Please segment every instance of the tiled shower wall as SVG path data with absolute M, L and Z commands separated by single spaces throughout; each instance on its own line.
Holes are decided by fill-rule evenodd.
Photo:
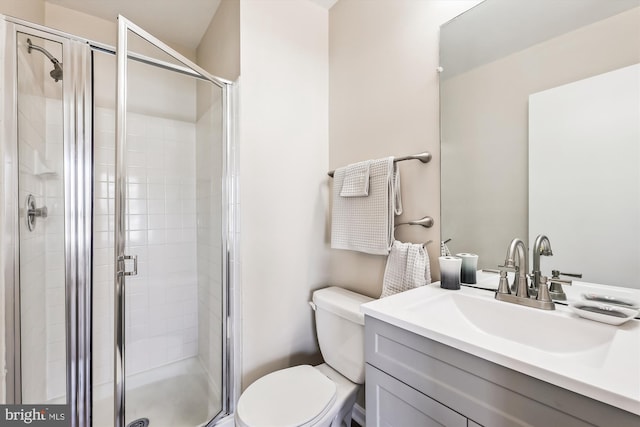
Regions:
M 23 48 L 24 37 L 19 37 L 18 74 L 18 126 L 19 178 L 19 203 L 21 210 L 19 226 L 20 240 L 20 259 L 22 396 L 24 402 L 41 403 L 64 396 L 66 387 L 65 372 L 64 255 L 64 227 L 62 123 L 61 85 L 47 80 L 48 64 L 40 56 L 26 54 Z M 37 219 L 35 228 L 31 231 L 27 230 L 25 204 L 29 193 L 35 197 L 37 207 L 47 206 L 49 217 Z M 45 46 L 55 52 L 55 43 Z
M 39 203 L 43 203 L 45 196 L 45 186 L 43 180 L 35 176 L 33 161 L 35 154 L 43 158 L 46 152 L 45 139 L 46 118 L 44 94 L 41 87 L 34 83 L 38 81 L 35 77 L 31 81 L 32 87 L 21 87 L 24 80 L 19 78 L 18 120 L 19 126 L 19 203 L 21 212 L 19 224 L 20 241 L 21 347 L 27 351 L 22 351 L 22 369 L 23 403 L 46 402 L 46 391 L 42 384 L 46 376 L 46 299 L 41 296 L 46 295 L 45 270 L 46 266 L 45 249 L 45 222 L 40 220 L 35 229 L 30 232 L 25 223 L 24 204 L 29 194 L 33 195 Z
M 0 316 L 0 405 L 6 402 L 6 372 L 5 325 L 4 316 Z M 5 56 L 6 52 L 0 52 L 0 99 L 5 99 L 5 90 L 3 86 L 5 79 Z M 0 245 L 0 275 L 4 276 L 5 267 L 4 262 L 5 257 L 4 252 L 4 245 Z M 0 102 L 0 129 L 4 129 L 5 123 L 5 110 L 4 102 Z M 5 24 L 3 20 L 0 20 L 0 46 L 5 46 Z M 5 301 L 4 297 L 5 291 L 5 283 L 0 279 L 0 307 L 5 307 Z M 5 200 L 4 190 L 2 185 L 0 185 L 0 200 Z M 4 212 L 0 207 L 0 223 L 4 223 Z M 0 144 L 0 158 L 4 158 L 4 147 Z M 0 166 L 0 170 L 4 170 L 4 167 Z
M 65 246 L 64 221 L 64 197 L 63 178 L 64 174 L 63 155 L 63 126 L 62 101 L 58 99 L 46 98 L 46 166 L 54 173 L 45 179 L 45 196 L 44 203 L 48 210 L 48 215 L 44 229 L 45 235 L 46 271 L 46 318 L 47 340 L 46 348 L 47 374 L 46 391 L 48 400 L 64 396 L 66 392 L 65 289 L 65 263 L 64 250 Z
M 211 389 L 217 393 L 221 389 L 223 352 L 222 309 L 223 294 L 222 271 L 222 204 L 222 152 L 223 136 L 221 91 L 215 87 L 211 105 L 199 117 L 196 127 L 196 177 L 197 238 L 198 306 L 198 322 L 201 326 L 198 331 L 198 355 L 203 366 L 209 377 Z M 201 88 L 199 96 L 203 93 L 209 94 L 208 90 Z
M 126 293 L 126 363 L 128 375 L 140 372 L 196 355 L 198 351 L 197 279 L 196 270 L 197 257 L 196 212 L 196 125 L 188 122 L 130 113 L 128 117 L 127 213 L 128 245 L 125 253 L 138 255 L 138 276 L 127 278 Z M 112 380 L 113 334 L 113 271 L 115 123 L 114 110 L 96 107 L 94 151 L 94 311 L 94 385 L 106 383 Z

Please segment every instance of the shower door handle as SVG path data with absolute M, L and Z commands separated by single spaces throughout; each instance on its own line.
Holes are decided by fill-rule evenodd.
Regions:
M 137 255 L 123 255 L 118 258 L 119 265 L 121 265 L 121 269 L 119 269 L 118 274 L 120 276 L 136 276 L 138 273 L 138 266 Z M 126 260 L 133 260 L 133 271 L 126 271 Z

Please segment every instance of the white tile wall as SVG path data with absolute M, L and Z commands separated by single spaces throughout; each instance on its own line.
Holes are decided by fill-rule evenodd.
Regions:
M 61 100 L 57 99 L 47 98 L 45 103 L 46 121 L 46 149 L 45 164 L 57 174 L 43 179 L 45 188 L 45 198 L 41 202 L 48 207 L 48 217 L 45 222 L 39 221 L 40 225 L 44 225 L 45 241 L 45 274 L 46 296 L 46 355 L 47 371 L 46 392 L 47 400 L 58 398 L 65 395 L 66 391 L 65 293 L 64 223 L 63 144 L 63 112 Z
M 20 214 L 20 271 L 22 308 L 21 313 L 21 340 L 22 348 L 30 350 L 22 352 L 22 366 L 23 402 L 28 403 L 43 402 L 46 396 L 42 383 L 46 375 L 45 357 L 46 353 L 46 310 L 45 299 L 41 297 L 45 292 L 45 245 L 44 228 L 42 224 L 32 232 L 28 231 L 24 221 L 24 212 Z M 23 206 L 28 194 L 33 194 L 41 203 L 44 198 L 44 184 L 33 175 L 33 165 L 34 151 L 44 155 L 45 111 L 45 102 L 43 90 L 32 70 L 42 67 L 42 62 L 23 54 L 18 56 L 20 74 L 18 81 L 18 133 L 19 169 L 19 203 Z
M 5 329 L 4 316 L 0 316 L 0 404 L 6 403 L 6 375 L 5 371 L 6 367 L 5 342 Z M 5 100 L 5 91 L 3 87 L 5 79 L 5 57 L 6 51 L 0 52 L 0 100 Z M 5 277 L 4 273 L 5 269 L 4 262 L 5 257 L 3 251 L 3 245 L 0 245 L 0 277 Z M 0 19 L 0 46 L 5 46 L 5 22 Z M 0 129 L 4 129 L 5 122 L 5 117 L 4 102 L 0 102 Z M 4 298 L 5 290 L 3 280 L 0 278 L 0 307 L 5 307 L 5 302 Z M 3 186 L 0 184 L 0 201 L 4 201 Z M 0 222 L 4 224 L 4 214 L 0 209 Z M 0 158 L 4 158 L 2 145 L 0 145 Z M 4 165 L 0 165 L 0 174 L 4 175 Z
M 220 203 L 222 195 L 222 105 L 219 96 L 198 120 L 196 127 L 196 151 L 197 155 L 196 168 L 197 184 L 196 184 L 198 271 L 198 318 L 199 322 L 198 355 L 214 388 L 221 388 L 222 352 L 222 285 L 222 207 Z
M 128 115 L 127 187 L 127 253 L 138 255 L 138 275 L 127 279 L 126 290 L 126 362 L 127 374 L 134 374 L 196 355 L 198 336 L 196 254 L 196 221 L 195 124 L 186 122 L 132 113 Z M 113 331 L 113 270 L 115 119 L 113 110 L 97 107 L 95 116 L 94 239 L 94 381 L 96 385 L 111 381 L 112 375 Z
M 28 230 L 25 221 L 24 205 L 29 194 L 35 197 L 38 205 L 43 205 L 46 201 L 46 188 L 45 181 L 34 174 L 34 156 L 46 159 L 46 116 L 44 86 L 40 75 L 43 65 L 42 59 L 19 51 L 18 60 L 18 136 L 19 168 L 19 202 L 21 209 L 19 228 L 20 238 L 20 272 L 22 369 L 23 403 L 44 403 L 47 397 L 46 383 L 47 375 L 47 322 L 50 311 L 47 306 L 46 277 L 46 233 L 47 221 L 39 220 L 33 232 Z
M 62 105 L 60 100 L 47 98 L 47 94 L 60 97 L 61 85 L 45 80 L 50 64 L 39 55 L 28 55 L 24 46 L 27 36 L 19 35 L 18 40 L 18 148 L 19 155 L 20 259 L 22 389 L 24 403 L 44 403 L 50 399 L 64 396 L 66 383 L 65 346 L 64 241 L 63 204 Z M 28 230 L 25 221 L 26 215 L 24 207 L 29 193 L 35 197 L 37 207 L 47 206 L 48 218 L 38 218 L 33 232 Z M 36 159 L 56 174 L 43 176 L 36 168 Z M 58 55 L 55 44 L 51 43 L 46 47 Z M 33 43 L 42 43 L 37 38 Z

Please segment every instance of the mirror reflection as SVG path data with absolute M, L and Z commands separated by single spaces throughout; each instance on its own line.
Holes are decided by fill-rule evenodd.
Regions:
M 568 0 L 562 1 L 487 0 L 441 27 L 441 106 L 442 240 L 451 239 L 448 245 L 452 253 L 473 252 L 479 255 L 478 268 L 495 268 L 504 261 L 506 249 L 514 236 L 523 239 L 530 249 L 538 233 L 548 235 L 553 249 L 553 256 L 541 258 L 541 270 L 549 275 L 552 269 L 570 273 L 582 273 L 584 281 L 611 285 L 640 288 L 640 87 L 640 2 L 636 0 Z

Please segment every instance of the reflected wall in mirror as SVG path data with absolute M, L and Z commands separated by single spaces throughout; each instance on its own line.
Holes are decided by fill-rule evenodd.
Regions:
M 564 145 L 564 137 L 556 138 L 551 152 L 531 166 L 529 155 L 533 126 L 530 122 L 529 96 L 640 63 L 640 0 L 539 0 L 487 0 L 441 27 L 441 104 L 442 240 L 452 238 L 448 245 L 452 252 L 476 252 L 479 256 L 479 268 L 494 268 L 503 262 L 509 242 L 517 236 L 532 244 L 537 233 L 549 236 L 554 256 L 541 259 L 542 273 L 549 275 L 552 269 L 585 274 L 584 281 L 640 288 L 640 222 L 637 215 L 626 215 L 629 222 L 621 226 L 625 212 L 640 207 L 640 168 L 638 115 L 629 125 L 631 142 L 621 158 L 635 158 L 635 167 L 622 168 L 608 157 L 621 149 L 617 144 L 614 120 L 608 132 L 587 127 L 594 121 L 579 115 L 558 125 L 562 129 L 572 127 L 580 134 L 595 135 L 588 150 L 599 153 L 596 164 L 586 168 L 588 176 L 602 178 L 603 189 L 570 187 L 566 197 L 558 198 L 555 186 L 537 187 L 539 201 L 530 202 L 529 185 L 561 168 L 569 184 L 585 171 L 585 165 L 573 161 L 556 164 L 562 152 L 570 160 L 577 148 Z M 564 221 L 563 235 L 551 226 L 531 226 L 532 207 L 538 207 L 536 215 L 544 224 L 560 225 Z M 631 94 L 631 108 L 640 108 L 640 92 L 630 86 L 620 90 Z M 587 220 L 581 200 L 590 201 L 589 214 L 600 221 Z M 598 106 L 601 96 L 594 92 L 589 98 Z M 625 190 L 615 182 L 630 184 Z M 622 242 L 616 235 L 625 237 Z

